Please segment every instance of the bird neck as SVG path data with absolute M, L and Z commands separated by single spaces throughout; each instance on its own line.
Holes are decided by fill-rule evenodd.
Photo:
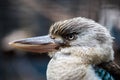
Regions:
M 78 59 L 80 63 L 89 64 L 93 64 L 91 65 L 96 64 L 94 65 L 99 64 L 103 62 L 106 62 L 112 60 L 112 54 L 111 53 L 107 53 L 105 49 L 100 47 L 66 47 L 68 48 L 64 48 L 52 53 L 50 53 L 50 56 L 55 59 L 66 59 L 64 58 L 69 59 L 69 58 Z

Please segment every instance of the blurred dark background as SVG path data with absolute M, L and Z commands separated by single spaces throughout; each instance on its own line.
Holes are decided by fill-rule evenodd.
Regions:
M 0 50 L 0 80 L 46 80 L 46 73 L 47 63 L 49 62 L 50 58 L 45 54 L 32 53 L 24 52 L 17 50 L 15 50 L 8 45 L 9 42 L 13 40 L 18 39 L 34 36 L 39 36 L 43 35 L 48 34 L 49 28 L 54 22 L 75 17 L 80 17 L 78 16 L 89 18 L 94 20 L 98 22 L 108 28 L 112 35 L 115 37 L 114 42 L 114 47 L 116 60 L 119 64 L 120 63 L 120 59 L 119 61 L 120 55 L 120 6 L 120 0 L 0 0 Z

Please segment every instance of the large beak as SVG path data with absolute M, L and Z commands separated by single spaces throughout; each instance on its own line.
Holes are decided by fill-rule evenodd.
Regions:
M 10 45 L 16 48 L 27 51 L 32 52 L 42 53 L 55 51 L 56 50 L 59 48 L 59 45 L 54 42 L 54 40 L 49 37 L 49 35 L 46 36 L 36 37 L 23 39 L 14 41 L 9 43 Z

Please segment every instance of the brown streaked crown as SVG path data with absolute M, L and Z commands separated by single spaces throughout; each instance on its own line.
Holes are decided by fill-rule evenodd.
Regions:
M 51 35 L 63 35 L 71 33 L 79 33 L 81 31 L 86 30 L 86 28 L 88 28 L 92 26 L 93 27 L 95 23 L 95 22 L 89 19 L 78 17 L 76 18 L 70 19 L 62 21 L 59 21 L 52 25 L 49 32 L 50 32 Z

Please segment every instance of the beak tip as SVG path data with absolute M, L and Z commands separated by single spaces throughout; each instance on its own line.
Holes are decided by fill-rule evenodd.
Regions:
M 8 43 L 9 45 L 14 47 L 17 42 L 15 41 L 10 42 Z
M 8 43 L 10 46 L 14 44 L 14 42 L 10 42 Z

